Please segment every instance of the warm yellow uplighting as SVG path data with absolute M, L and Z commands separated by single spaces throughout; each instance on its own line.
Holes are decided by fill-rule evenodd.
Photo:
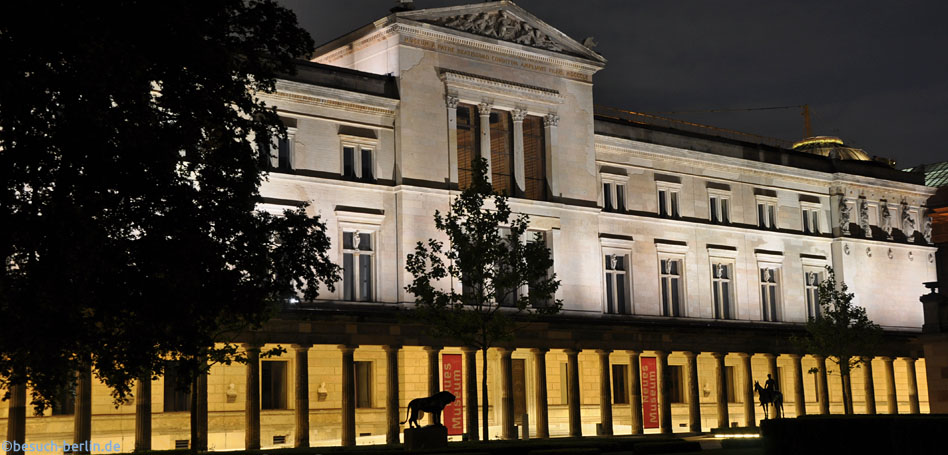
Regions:
M 761 436 L 758 434 L 715 434 L 715 438 L 758 438 Z
M 828 136 L 818 136 L 805 139 L 794 143 L 792 147 L 794 149 L 808 145 L 813 144 L 830 144 L 843 145 L 843 142 L 840 138 Z

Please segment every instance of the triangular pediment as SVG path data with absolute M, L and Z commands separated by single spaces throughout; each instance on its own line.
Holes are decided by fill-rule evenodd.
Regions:
M 605 59 L 595 52 L 544 22 L 512 2 L 504 0 L 495 2 L 440 8 L 426 9 L 396 13 L 397 17 L 485 37 L 518 44 L 525 46 L 578 57 L 600 63 L 605 63 Z

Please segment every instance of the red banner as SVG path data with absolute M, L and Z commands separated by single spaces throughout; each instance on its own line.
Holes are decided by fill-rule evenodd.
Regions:
M 457 398 L 454 402 L 447 405 L 444 409 L 442 417 L 442 422 L 446 427 L 449 435 L 462 435 L 464 429 L 463 398 L 463 383 L 462 356 L 459 354 L 442 354 L 443 385 L 442 390 L 452 393 Z
M 656 361 L 656 357 L 641 357 L 641 389 L 643 412 L 643 420 L 644 428 L 659 428 L 659 422 L 658 385 L 658 374 Z

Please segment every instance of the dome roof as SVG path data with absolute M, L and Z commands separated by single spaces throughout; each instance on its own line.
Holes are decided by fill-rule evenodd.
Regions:
M 799 141 L 793 144 L 792 149 L 798 151 L 829 157 L 833 159 L 865 161 L 871 161 L 873 160 L 864 150 L 845 146 L 843 142 L 840 138 L 828 136 L 816 136 Z

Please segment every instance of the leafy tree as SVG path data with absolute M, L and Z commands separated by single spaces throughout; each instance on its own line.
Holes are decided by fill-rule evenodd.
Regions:
M 257 94 L 274 91 L 277 74 L 294 72 L 295 58 L 308 54 L 314 45 L 293 14 L 272 0 L 60 1 L 49 2 L 4 2 L 0 9 L 0 248 L 5 265 L 0 280 L 0 387 L 26 383 L 33 389 L 33 404 L 42 409 L 56 392 L 72 385 L 74 372 L 92 367 L 119 403 L 127 397 L 134 379 L 160 374 L 169 359 L 183 376 L 193 377 L 211 362 L 230 362 L 238 353 L 232 344 L 219 345 L 243 330 L 260 326 L 280 303 L 296 293 L 312 300 L 321 284 L 332 288 L 338 270 L 325 253 L 329 246 L 324 224 L 301 207 L 278 216 L 254 211 L 267 170 L 251 137 L 277 138 L 286 132 L 274 109 L 262 103 Z
M 852 301 L 854 294 L 848 291 L 847 285 L 843 282 L 837 283 L 834 270 L 827 265 L 827 278 L 819 284 L 819 296 L 820 314 L 815 318 L 810 318 L 806 325 L 807 335 L 793 340 L 803 351 L 819 355 L 834 362 L 839 370 L 843 383 L 843 391 L 844 413 L 852 414 L 851 371 L 864 362 L 863 357 L 873 352 L 881 340 L 882 330 L 867 317 L 865 308 L 854 305 Z
M 487 350 L 498 343 L 510 339 L 529 319 L 524 316 L 557 313 L 563 303 L 552 298 L 560 283 L 550 271 L 553 264 L 552 258 L 539 233 L 530 241 L 524 238 L 528 227 L 528 216 L 523 213 L 513 218 L 506 194 L 497 193 L 486 179 L 487 161 L 479 158 L 473 165 L 473 183 L 453 201 L 448 214 L 434 213 L 435 227 L 447 236 L 448 246 L 434 239 L 418 243 L 413 254 L 408 254 L 406 268 L 413 276 L 413 281 L 405 289 L 416 297 L 415 317 L 426 323 L 434 336 L 452 338 L 467 346 L 482 350 L 482 403 L 483 435 L 485 440 L 489 439 L 488 426 Z M 460 283 L 460 292 L 455 288 L 454 283 Z M 476 428 L 471 428 L 472 435 L 476 438 Z M 529 287 L 529 293 L 520 291 Z M 510 233 L 502 233 L 502 227 Z

